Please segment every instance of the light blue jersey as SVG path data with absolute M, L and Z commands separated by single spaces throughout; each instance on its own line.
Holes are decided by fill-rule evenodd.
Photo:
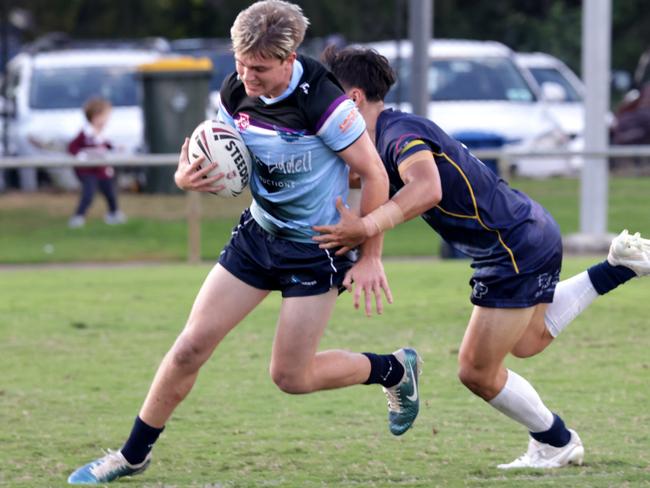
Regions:
M 333 76 L 314 60 L 300 56 L 295 62 L 290 85 L 284 93 L 276 98 L 247 97 L 243 85 L 235 73 L 226 79 L 221 90 L 221 100 L 218 118 L 238 129 L 254 158 L 250 186 L 253 198 L 250 209 L 253 217 L 259 225 L 271 234 L 292 240 L 312 243 L 313 225 L 336 223 L 340 219 L 334 204 L 338 195 L 347 200 L 349 168 L 337 154 L 355 142 L 365 130 L 365 122 Z

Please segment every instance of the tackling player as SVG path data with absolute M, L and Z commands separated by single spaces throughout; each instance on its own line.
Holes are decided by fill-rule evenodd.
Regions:
M 524 426 L 530 433 L 529 449 L 523 456 L 498 468 L 551 468 L 583 463 L 584 449 L 578 433 L 566 427 L 562 419 L 545 405 L 533 387 L 526 379 L 504 367 L 504 358 L 510 353 L 518 357 L 530 357 L 544 350 L 565 327 L 595 299 L 634 277 L 650 273 L 650 241 L 623 231 L 612 243 L 606 260 L 571 278 L 558 283 L 562 257 L 562 243 L 559 228 L 549 213 L 540 205 L 499 178 L 461 144 L 425 118 L 384 108 L 384 97 L 396 79 L 387 59 L 372 50 L 350 47 L 337 52 L 331 49 L 324 53 L 325 61 L 363 115 L 370 135 L 374 140 L 389 176 L 392 199 L 360 219 L 339 200 L 336 205 L 343 216 L 338 224 L 314 227 L 323 235 L 314 238 L 325 250 L 342 246 L 342 252 L 407 220 L 420 216 L 447 241 L 472 258 L 471 298 L 474 308 L 459 351 L 459 379 L 466 387 L 501 412 Z
M 331 350 L 316 352 L 334 305 L 341 285 L 351 288 L 354 280 L 354 303 L 358 307 L 361 292 L 365 293 L 365 313 L 371 314 L 371 295 L 375 296 L 377 311 L 382 312 L 381 291 L 392 301 L 381 262 L 382 235 L 367 240 L 356 264 L 349 254 L 335 255 L 313 243 L 311 226 L 321 221 L 332 223 L 339 218 L 334 199 L 347 196 L 349 168 L 360 175 L 363 183 L 361 209 L 366 214 L 385 202 L 388 196 L 387 177 L 376 150 L 365 129 L 365 123 L 332 75 L 317 61 L 297 55 L 296 50 L 303 39 L 308 22 L 297 5 L 277 0 L 257 2 L 238 15 L 231 30 L 237 71 L 223 82 L 219 118 L 237 128 L 254 157 L 250 188 L 254 198 L 198 294 L 185 327 L 160 365 L 125 446 L 77 469 L 67 480 L 72 484 L 100 484 L 144 471 L 151 461 L 151 449 L 176 407 L 191 390 L 199 371 L 222 339 L 273 290 L 280 290 L 283 297 L 271 356 L 270 375 L 279 388 L 287 393 L 298 394 L 359 384 L 382 384 L 389 401 L 389 428 L 394 435 L 402 434 L 411 426 L 418 412 L 417 388 L 419 361 L 416 351 L 404 348 L 387 355 Z M 203 158 L 189 165 L 186 140 L 182 148 L 174 181 L 184 190 L 218 191 L 221 175 L 205 178 L 218 164 L 199 169 Z

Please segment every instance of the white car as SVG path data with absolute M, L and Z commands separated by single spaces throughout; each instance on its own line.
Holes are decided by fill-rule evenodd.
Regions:
M 549 110 L 554 116 L 563 129 L 571 138 L 582 137 L 584 130 L 584 86 L 580 78 L 563 62 L 559 59 L 547 53 L 535 52 L 533 53 L 515 53 L 515 60 L 520 67 L 529 71 L 537 84 L 544 100 L 547 104 Z
M 452 40 L 436 39 L 430 42 L 428 51 L 431 61 L 428 72 L 428 87 L 430 98 L 427 116 L 453 137 L 466 144 L 470 149 L 503 147 L 527 151 L 566 148 L 568 137 L 544 104 L 540 102 L 534 83 L 529 73 L 523 71 L 515 64 L 512 51 L 505 45 L 492 41 Z M 386 101 L 406 111 L 410 111 L 409 94 L 411 42 L 404 40 L 399 42 L 389 41 L 365 44 L 386 57 L 398 73 L 399 81 L 389 94 Z M 539 177 L 566 173 L 570 170 L 567 158 L 528 158 L 513 161 L 514 170 L 521 175 Z
M 7 68 L 7 86 L 8 100 L 4 102 L 11 114 L 9 129 L 10 148 L 14 154 L 20 156 L 45 157 L 66 152 L 69 141 L 73 139 L 86 122 L 81 106 L 92 96 L 100 96 L 112 101 L 113 110 L 106 129 L 106 137 L 121 151 L 132 154 L 143 147 L 143 118 L 139 100 L 139 84 L 135 72 L 139 65 L 154 61 L 163 54 L 154 49 L 69 48 L 63 49 L 22 52 L 9 61 Z M 47 171 L 54 185 L 64 189 L 73 189 L 78 185 L 70 168 Z M 35 169 L 25 168 L 20 171 L 21 188 L 34 191 L 37 185 Z

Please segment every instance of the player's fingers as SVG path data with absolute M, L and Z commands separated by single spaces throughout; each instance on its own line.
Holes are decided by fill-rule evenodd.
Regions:
M 351 250 L 353 248 L 351 248 L 347 246 L 343 246 L 342 248 L 337 251 L 336 251 L 335 255 L 338 256 L 345 254 Z
M 354 288 L 353 297 L 354 308 L 359 310 L 361 294 L 363 290 L 361 286 L 358 286 Z
M 345 277 L 342 284 L 346 289 L 349 292 L 353 291 L 352 290 L 352 284 L 353 280 L 350 272 L 348 272 Z
M 393 298 L 391 290 L 387 280 L 383 278 L 381 285 L 382 288 L 386 297 L 388 303 L 391 304 L 393 303 Z
M 181 150 L 179 154 L 179 166 L 189 164 L 188 149 L 189 139 L 187 138 L 186 137 L 181 147 Z
M 196 172 L 200 171 L 202 166 L 206 160 L 205 156 L 204 155 L 200 155 L 195 161 L 191 162 L 188 161 L 189 165 L 190 171 Z
M 224 176 L 225 176 L 223 172 L 219 172 L 219 173 L 204 177 L 203 182 L 211 184 L 216 182 L 224 178 Z
M 320 243 L 319 246 L 320 249 L 332 249 L 337 248 L 341 245 L 336 241 L 330 241 L 332 242 L 328 242 Z
M 373 291 L 375 296 L 375 303 L 377 314 L 381 315 L 383 312 L 382 290 L 381 284 L 377 284 L 373 287 Z
M 210 192 L 215 194 L 220 192 L 226 189 L 226 186 L 224 185 L 218 185 L 216 186 L 212 186 L 207 190 Z
M 336 208 L 340 213 L 348 209 L 346 209 L 345 205 L 341 196 L 338 196 L 336 200 Z
M 330 233 L 324 233 L 322 234 L 313 236 L 311 240 L 318 242 L 327 242 L 334 238 L 334 235 Z
M 329 234 L 334 230 L 334 226 L 330 225 L 315 225 L 317 226 L 312 226 L 312 229 L 316 232 L 317 232 L 321 234 Z M 312 238 L 316 241 L 318 239 Z
M 202 167 L 199 166 L 195 172 L 195 178 L 204 178 L 209 176 L 212 172 L 216 171 L 218 167 L 218 163 L 210 163 L 206 164 Z M 224 174 L 222 173 L 218 173 L 222 175 Z
M 372 290 L 371 288 L 367 288 L 363 290 L 364 292 L 364 296 L 365 308 L 366 316 L 370 317 L 372 314 L 372 298 L 371 294 Z

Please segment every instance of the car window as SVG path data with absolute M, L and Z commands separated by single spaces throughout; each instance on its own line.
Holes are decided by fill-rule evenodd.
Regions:
M 41 68 L 34 70 L 30 89 L 29 106 L 35 109 L 52 109 L 79 108 L 90 98 L 94 96 L 100 96 L 109 100 L 115 106 L 138 106 L 138 84 L 134 70 L 130 68 L 118 67 L 84 67 L 82 68 Z
M 539 67 L 530 67 L 529 70 L 537 82 L 540 86 L 546 82 L 553 82 L 561 85 L 565 92 L 565 101 L 572 102 L 578 102 L 583 100 L 580 95 L 570 82 L 564 77 L 560 71 L 554 68 L 550 67 L 543 68 Z
M 535 100 L 535 96 L 516 67 L 509 58 L 466 58 L 435 60 L 431 63 L 428 73 L 428 87 L 430 99 L 434 101 L 460 101 L 464 100 L 481 101 L 498 101 L 531 102 Z M 410 68 L 408 60 L 401 60 L 399 71 L 399 81 L 387 97 L 386 102 L 393 102 L 409 100 Z

